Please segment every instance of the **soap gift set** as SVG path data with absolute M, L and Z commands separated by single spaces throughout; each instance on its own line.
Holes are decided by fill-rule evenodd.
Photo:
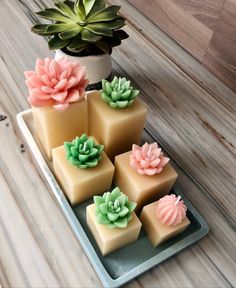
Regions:
M 175 195 L 167 196 L 178 175 L 169 163 L 169 159 L 165 157 L 156 143 L 140 145 L 143 130 L 147 111 L 143 103 L 137 99 L 139 92 L 132 87 L 130 82 L 125 79 L 116 77 L 110 82 L 104 79 L 102 83 L 102 91 L 94 91 L 87 96 L 85 90 L 89 82 L 86 78 L 85 68 L 64 58 L 57 60 L 47 58 L 36 60 L 35 71 L 25 72 L 26 80 L 29 91 L 29 102 L 32 108 L 35 132 L 48 160 L 52 160 L 54 172 L 65 194 L 73 206 L 94 197 L 94 204 L 87 206 L 87 224 L 94 237 L 101 252 L 104 256 L 137 240 L 141 229 L 142 223 L 152 244 L 155 246 L 181 232 L 188 226 L 189 222 L 186 218 L 186 207 L 178 198 L 174 203 L 165 199 Z M 146 205 L 164 196 L 161 211 L 157 216 L 159 204 L 154 202 L 152 206 Z M 134 211 L 140 212 L 144 208 L 139 219 Z M 116 188 L 109 193 L 112 183 Z M 153 233 L 158 239 L 153 240 Z M 125 133 L 126 128 L 130 131 Z

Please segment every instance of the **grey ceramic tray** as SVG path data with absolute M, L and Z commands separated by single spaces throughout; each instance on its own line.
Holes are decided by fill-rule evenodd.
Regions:
M 162 245 L 157 248 L 153 248 L 143 230 L 141 232 L 138 241 L 111 254 L 105 257 L 102 256 L 90 232 L 87 228 L 85 214 L 86 206 L 92 202 L 90 200 L 74 207 L 71 207 L 54 177 L 51 168 L 51 163 L 46 162 L 33 135 L 32 114 L 31 109 L 18 114 L 17 119 L 19 127 L 38 165 L 40 170 L 49 184 L 52 190 L 76 236 L 80 242 L 88 257 L 105 287 L 118 287 L 124 284 L 167 259 L 196 242 L 208 233 L 208 226 L 204 220 L 190 203 L 178 189 L 173 189 L 171 192 L 182 196 L 188 208 L 188 217 L 191 222 L 190 226 L 180 235 Z

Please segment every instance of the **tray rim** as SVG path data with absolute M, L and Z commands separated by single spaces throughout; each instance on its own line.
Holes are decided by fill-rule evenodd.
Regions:
M 103 265 L 84 230 L 63 193 L 52 172 L 42 155 L 39 148 L 34 139 L 24 117 L 32 112 L 32 109 L 28 109 L 18 113 L 16 117 L 18 125 L 26 143 L 27 143 L 40 169 L 48 183 L 62 210 L 76 237 L 79 241 L 93 267 L 97 273 L 102 283 L 106 287 L 116 288 L 121 286 L 144 273 L 150 269 L 153 268 L 174 255 L 198 241 L 202 238 L 209 232 L 209 228 L 206 222 L 203 218 L 197 211 L 191 203 L 180 190 L 179 188 L 174 187 L 175 192 L 183 197 L 186 204 L 195 218 L 197 218 L 201 226 L 201 228 L 183 239 L 179 241 L 153 257 L 133 268 L 130 272 L 115 279 L 111 277 Z M 175 248 L 173 253 L 169 253 L 169 250 Z

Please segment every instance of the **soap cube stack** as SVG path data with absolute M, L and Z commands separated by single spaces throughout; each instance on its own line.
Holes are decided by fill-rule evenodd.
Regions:
M 85 89 L 88 84 L 84 70 L 65 59 L 56 61 L 47 58 L 36 62 L 36 71 L 25 72 L 30 95 L 29 99 L 32 109 L 34 124 L 35 136 L 47 160 L 52 161 L 55 175 L 71 205 L 76 205 L 94 197 L 94 204 L 87 206 L 87 224 L 93 235 L 101 252 L 104 256 L 116 250 L 137 240 L 141 229 L 142 224 L 148 235 L 152 244 L 156 246 L 184 230 L 190 224 L 185 216 L 186 210 L 179 198 L 166 198 L 177 178 L 177 174 L 156 143 L 140 146 L 147 110 L 141 100 L 136 99 L 139 93 L 125 78 L 114 78 L 112 82 L 102 80 L 103 91 L 94 91 L 86 94 Z M 168 215 L 159 209 L 164 205 L 168 206 Z M 160 217 L 156 220 L 156 209 L 160 210 Z M 112 185 L 116 187 L 112 192 L 108 192 Z M 135 214 L 142 211 L 140 219 Z M 56 79 L 61 79 L 56 85 Z

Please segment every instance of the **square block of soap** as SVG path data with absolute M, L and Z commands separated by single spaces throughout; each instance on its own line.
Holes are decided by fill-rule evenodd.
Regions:
M 136 211 L 141 209 L 145 205 L 158 199 L 169 193 L 177 178 L 177 174 L 170 164 L 166 165 L 161 173 L 153 176 L 143 175 L 138 174 L 130 165 L 130 158 L 131 152 L 127 152 L 122 154 L 115 157 L 115 173 L 113 181 L 115 185 L 119 187 L 123 193 L 127 195 L 130 200 L 137 203 Z
M 34 124 L 34 128 L 36 135 L 40 142 L 48 159 L 51 160 L 52 158 L 52 149 L 56 147 L 61 146 L 64 142 L 73 140 L 77 136 L 87 132 L 88 121 L 87 120 L 87 100 L 83 100 L 75 103 L 70 104 L 66 110 L 62 112 L 56 110 L 52 107 L 33 107 L 32 109 Z
M 92 203 L 92 205 L 87 206 L 86 213 L 87 224 L 94 237 L 101 252 L 103 256 L 115 251 L 137 240 L 141 229 L 142 224 L 134 212 L 133 211 L 132 218 L 128 223 L 128 226 L 125 228 L 110 228 L 104 225 L 98 223 L 95 215 L 96 205 Z
M 155 247 L 160 244 L 176 236 L 182 232 L 187 228 L 190 223 L 189 218 L 185 217 L 180 224 L 175 225 L 171 226 L 163 225 L 158 219 L 156 215 L 156 210 L 158 202 L 159 201 L 156 201 L 144 207 L 141 214 L 140 219 L 143 225 L 143 227 L 147 234 L 151 243 Z
M 100 92 L 96 91 L 88 95 L 88 118 L 89 116 L 88 133 L 94 136 L 97 140 L 105 146 L 104 150 L 110 159 L 113 161 L 115 156 L 125 152 L 131 150 L 133 144 L 140 144 L 144 126 L 147 112 L 147 110 L 144 105 L 140 100 L 136 99 L 133 104 L 129 107 L 125 109 L 113 109 L 102 100 Z
M 64 146 L 60 146 L 52 150 L 53 162 L 53 166 L 55 174 L 65 193 L 71 204 L 74 205 L 85 201 L 94 196 L 105 192 L 110 189 L 114 172 L 114 166 L 110 160 L 104 152 L 101 153 L 102 158 L 96 167 L 90 168 L 84 170 L 72 165 L 66 158 L 66 154 Z

